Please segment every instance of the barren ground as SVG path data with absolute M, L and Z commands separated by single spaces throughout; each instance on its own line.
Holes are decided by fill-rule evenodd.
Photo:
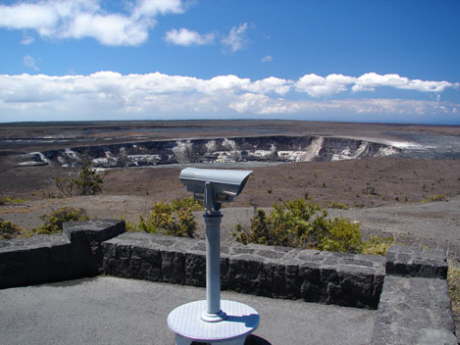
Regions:
M 117 141 L 150 140 L 181 137 L 280 134 L 299 135 L 303 134 L 366 137 L 400 141 L 406 135 L 447 135 L 460 136 L 460 127 L 368 124 L 318 123 L 291 121 L 167 121 L 161 122 L 116 122 L 82 123 L 26 124 L 0 125 L 0 139 L 11 138 L 54 137 L 69 138 L 70 142 L 60 143 L 37 143 L 6 144 L 0 147 L 0 195 L 23 199 L 26 203 L 12 206 L 0 206 L 0 218 L 17 213 L 16 219 L 28 227 L 35 226 L 36 221 L 27 221 L 65 205 L 82 207 L 89 210 L 93 216 L 105 217 L 109 216 L 124 217 L 129 220 L 137 220 L 138 216 L 147 212 L 152 202 L 190 196 L 178 180 L 180 167 L 114 169 L 106 172 L 103 194 L 95 197 L 77 197 L 62 199 L 54 183 L 54 177 L 73 176 L 78 172 L 71 169 L 47 167 L 16 167 L 8 152 L 28 152 L 56 147 L 70 147 L 75 138 L 91 140 L 90 144 Z M 360 208 L 418 203 L 440 194 L 448 198 L 460 195 L 460 160 L 439 160 L 383 158 L 332 162 L 315 162 L 295 163 L 253 168 L 254 172 L 244 191 L 231 207 L 271 207 L 275 202 L 308 196 L 326 207 L 335 202 L 343 203 L 351 207 Z

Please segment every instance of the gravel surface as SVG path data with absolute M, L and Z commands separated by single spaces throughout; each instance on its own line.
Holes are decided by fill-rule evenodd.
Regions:
M 330 216 L 341 216 L 359 222 L 365 236 L 374 235 L 391 236 L 401 243 L 406 244 L 445 248 L 450 250 L 450 256 L 460 260 L 460 197 L 453 197 L 448 202 L 412 203 L 402 204 L 372 208 L 354 208 L 346 210 L 329 209 Z M 61 199 L 53 199 L 30 201 L 23 204 L 0 207 L 0 218 L 8 220 L 28 229 L 38 226 L 42 223 L 40 216 L 58 208 L 66 206 L 85 208 L 91 218 L 123 218 L 131 222 L 138 222 L 140 215 L 146 215 L 153 200 L 143 196 L 103 195 L 83 196 Z M 221 228 L 221 238 L 223 243 L 234 242 L 232 234 L 237 223 L 247 227 L 254 212 L 254 207 L 229 207 L 222 209 L 223 217 Z M 202 238 L 204 234 L 204 227 L 201 212 L 194 212 L 198 225 L 197 235 Z M 262 208 L 268 211 L 271 208 Z
M 411 233 L 422 238 L 431 238 L 442 239 L 446 241 L 458 241 L 460 238 L 460 197 L 450 199 L 447 203 L 444 201 L 406 205 L 386 206 L 375 208 L 340 210 L 330 210 L 330 214 L 334 216 L 343 216 L 360 222 L 363 230 L 375 232 L 385 232 L 397 234 Z
M 400 204 L 396 206 L 385 206 L 373 208 L 355 208 L 346 210 L 328 209 L 330 216 L 344 217 L 360 223 L 362 232 L 365 238 L 374 235 L 389 237 L 393 237 L 395 241 L 403 244 L 434 248 L 443 248 L 449 251 L 449 256 L 460 261 L 460 197 L 455 197 L 448 201 L 412 204 Z M 221 237 L 223 242 L 230 242 L 234 241 L 231 234 L 234 230 L 236 224 L 249 225 L 254 212 L 254 208 L 226 208 L 222 210 L 224 215 L 221 227 L 222 231 Z M 203 223 L 198 213 L 195 218 L 199 221 L 200 227 L 199 235 L 203 237 Z M 264 208 L 267 212 L 270 208 Z

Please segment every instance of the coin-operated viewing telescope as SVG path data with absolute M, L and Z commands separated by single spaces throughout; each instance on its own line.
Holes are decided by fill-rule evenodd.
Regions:
M 211 213 L 219 210 L 222 202 L 232 202 L 234 198 L 240 194 L 247 182 L 252 171 L 237 170 L 209 169 L 186 168 L 181 171 L 180 178 L 181 182 L 186 186 L 187 190 L 194 193 L 194 198 L 203 202 L 207 211 Z
M 206 224 L 206 300 L 196 301 L 179 306 L 169 314 L 167 320 L 169 328 L 176 334 L 176 345 L 189 345 L 194 341 L 223 345 L 243 345 L 247 335 L 253 332 L 258 327 L 259 321 L 259 315 L 254 309 L 242 303 L 220 299 L 220 223 L 223 215 L 219 212 L 222 202 L 232 202 L 242 191 L 253 171 L 235 170 L 186 168 L 181 171 L 180 180 L 190 192 L 194 193 L 194 198 L 203 201 L 206 210 L 203 216 Z

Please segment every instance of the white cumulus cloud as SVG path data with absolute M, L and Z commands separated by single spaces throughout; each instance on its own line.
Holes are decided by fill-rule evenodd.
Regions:
M 302 76 L 297 82 L 296 85 L 297 90 L 299 91 L 308 93 L 310 96 L 315 97 L 328 96 L 336 94 L 343 92 L 347 90 L 347 86 L 355 82 L 355 78 L 339 74 L 331 74 L 325 77 L 322 77 L 315 74 L 310 74 Z
M 275 77 L 268 77 L 251 83 L 251 84 L 243 89 L 253 92 L 266 94 L 267 93 L 275 93 L 283 95 L 289 92 L 293 84 L 293 81 L 288 80 Z
M 239 113 L 246 114 L 257 114 L 261 115 L 282 114 L 322 114 L 328 116 L 329 114 L 364 115 L 388 114 L 393 115 L 416 115 L 437 114 L 435 116 L 460 114 L 460 104 L 446 103 L 441 104 L 435 101 L 373 98 L 369 99 L 346 99 L 323 101 L 297 101 L 280 98 L 271 98 L 266 95 L 247 93 L 238 96 L 228 106 Z
M 248 24 L 247 23 L 243 23 L 239 25 L 231 28 L 229 34 L 224 37 L 221 41 L 222 44 L 228 48 L 231 52 L 235 52 L 242 49 L 246 43 L 246 39 L 245 35 L 248 28 Z
M 374 91 L 376 87 L 381 87 L 385 86 L 400 89 L 413 90 L 423 92 L 443 92 L 447 87 L 452 87 L 452 83 L 444 81 L 425 81 L 416 79 L 412 80 L 406 77 L 402 77 L 397 74 L 389 74 L 381 75 L 371 72 L 363 75 L 356 79 L 355 85 L 352 88 L 353 91 Z
M 103 0 L 41 0 L 34 2 L 20 2 L 9 5 L 0 5 L 0 27 L 22 30 L 34 30 L 42 37 L 63 39 L 68 38 L 79 39 L 89 37 L 97 40 L 104 45 L 138 45 L 146 41 L 150 29 L 156 25 L 156 16 L 171 13 L 182 13 L 184 9 L 181 0 L 136 0 L 127 13 L 108 13 L 101 5 Z
M 301 92 L 305 92 L 313 97 L 331 96 L 337 94 L 349 91 L 357 92 L 366 91 L 374 91 L 380 87 L 389 87 L 397 89 L 411 90 L 421 92 L 428 92 L 432 93 L 441 92 L 448 88 L 458 87 L 459 83 L 453 83 L 445 81 L 427 81 L 402 77 L 397 74 L 388 74 L 382 75 L 372 72 L 361 75 L 358 77 L 348 76 L 340 74 L 330 74 L 324 77 L 314 74 L 307 74 L 300 78 L 295 85 L 297 90 Z
M 177 45 L 185 46 L 200 45 L 204 45 L 212 43 L 214 41 L 215 35 L 211 33 L 207 34 L 200 34 L 197 32 L 189 30 L 185 28 L 178 29 L 173 29 L 167 32 L 164 38 L 167 42 Z
M 58 114 L 63 119 L 83 118 L 90 119 L 98 119 L 102 114 L 106 114 L 107 118 L 129 118 L 133 116 L 147 118 L 153 115 L 170 117 L 193 116 L 230 116 L 235 114 L 282 115 L 296 114 L 301 115 L 317 114 L 319 119 L 332 113 L 362 116 L 364 120 L 369 114 L 418 115 L 447 116 L 456 117 L 460 116 L 460 104 L 435 100 L 388 98 L 356 98 L 358 94 L 350 89 L 357 84 L 360 77 L 352 77 L 339 74 L 332 74 L 325 77 L 310 74 L 295 80 L 272 77 L 254 80 L 233 75 L 220 75 L 207 79 L 185 76 L 164 74 L 159 72 L 142 74 L 123 74 L 111 71 L 102 71 L 86 75 L 53 76 L 40 74 L 0 75 L 0 114 L 6 114 L 17 120 L 33 114 L 42 118 L 49 118 L 50 114 Z M 420 92 L 438 92 L 458 85 L 453 83 L 430 81 L 416 81 L 408 79 L 405 84 Z M 337 99 L 331 98 L 323 99 L 319 96 L 339 94 L 345 90 L 350 92 L 350 97 Z M 38 67 L 34 59 L 30 56 L 22 62 L 29 64 L 29 68 Z M 372 85 L 376 88 L 385 83 L 381 82 Z M 402 84 L 391 84 L 396 88 L 400 88 Z M 5 115 L 0 115 L 0 121 L 4 121 Z

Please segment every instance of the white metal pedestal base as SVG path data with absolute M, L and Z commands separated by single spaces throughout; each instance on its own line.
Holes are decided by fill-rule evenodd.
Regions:
M 226 318 L 222 321 L 212 322 L 203 321 L 201 317 L 207 308 L 207 300 L 193 302 L 177 307 L 168 315 L 167 322 L 169 327 L 176 335 L 176 345 L 189 345 L 194 341 L 202 342 L 211 344 L 228 345 L 244 345 L 246 337 L 258 327 L 259 321 L 259 315 L 256 310 L 244 304 L 235 301 L 221 300 L 221 309 L 226 314 Z

